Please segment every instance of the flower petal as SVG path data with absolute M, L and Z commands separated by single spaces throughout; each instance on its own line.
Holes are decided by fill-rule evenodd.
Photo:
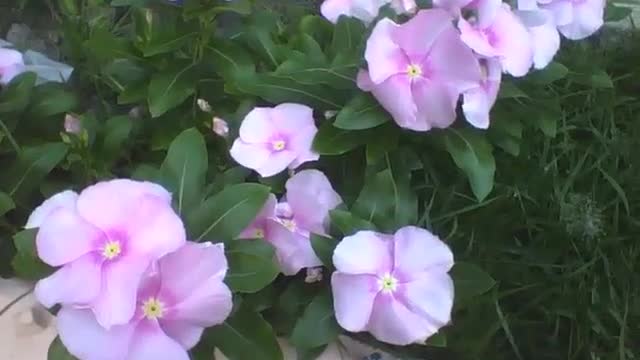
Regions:
M 370 78 L 373 83 L 378 84 L 382 83 L 391 77 L 397 74 L 406 72 L 407 67 L 410 63 L 404 52 L 394 40 L 392 36 L 393 32 L 398 29 L 398 25 L 386 18 L 379 21 L 375 26 L 367 42 L 365 53 L 365 58 L 368 64 L 368 69 Z
M 600 29 L 603 24 L 605 1 L 603 0 L 587 0 L 578 3 L 574 3 L 573 8 L 573 19 L 569 24 L 557 26 L 562 35 L 571 40 L 580 40 L 590 36 Z
M 537 69 L 544 69 L 553 59 L 560 47 L 560 37 L 557 29 L 553 24 L 550 18 L 544 25 L 528 28 L 532 38 L 534 53 L 534 67 Z
M 297 232 L 292 232 L 279 222 L 274 220 L 270 220 L 267 225 L 267 233 L 266 240 L 273 244 L 276 250 L 276 255 L 279 262 L 282 273 L 286 275 L 294 275 L 304 268 L 323 265 L 313 250 L 308 236 Z
M 341 197 L 333 188 L 327 177 L 320 171 L 314 169 L 310 170 L 304 170 L 297 173 L 286 182 L 286 198 L 293 211 L 295 219 L 305 230 L 319 234 L 324 234 L 326 231 L 326 224 L 328 220 L 329 211 L 335 208 L 342 203 Z
M 450 322 L 454 298 L 454 285 L 450 276 L 445 273 L 433 273 L 429 272 L 421 275 L 410 282 L 401 284 L 398 293 L 397 299 L 402 302 L 409 310 L 425 319 L 431 325 L 433 332 L 427 336 L 435 334 L 439 329 Z
M 451 23 L 453 19 L 451 15 L 442 9 L 430 9 L 428 10 L 421 10 L 407 22 L 399 26 L 390 29 L 393 42 L 399 46 L 410 58 L 421 58 L 428 54 L 436 40 L 440 37 L 442 32 L 449 27 L 452 27 Z M 374 82 L 379 83 L 373 76 Z
M 266 224 L 267 219 L 275 216 L 275 212 L 277 200 L 274 194 L 269 194 L 268 198 L 263 207 L 257 215 L 251 224 L 245 229 L 244 229 L 238 237 L 240 239 L 252 239 L 256 237 L 256 231 L 260 230 L 264 236 Z
M 460 38 L 467 46 L 480 55 L 487 57 L 493 57 L 499 54 L 497 50 L 491 45 L 487 37 L 483 32 L 483 30 L 473 25 L 463 18 L 461 17 L 458 22 L 458 27 L 461 33 Z
M 290 164 L 289 168 L 294 169 L 306 162 L 318 160 L 320 156 L 312 148 L 313 141 L 318 130 L 314 124 L 303 128 L 298 128 L 295 135 L 291 140 L 291 148 L 297 155 L 296 159 Z
M 516 77 L 523 76 L 527 74 L 533 63 L 533 46 L 531 36 L 522 22 L 511 10 L 508 5 L 504 4 L 502 8 L 498 13 L 494 22 L 491 26 L 492 31 L 499 39 L 495 47 L 499 50 L 504 71 Z
M 236 162 L 244 167 L 255 170 L 265 165 L 271 154 L 271 150 L 270 152 L 264 144 L 253 144 L 247 143 L 239 138 L 234 141 L 234 142 L 230 150 L 230 155 Z
M 368 324 L 368 330 L 375 338 L 381 341 L 396 345 L 407 345 L 424 340 L 429 336 L 434 333 L 432 324 L 420 316 L 412 312 L 398 300 L 394 299 L 393 295 L 380 293 L 376 298 L 370 320 Z
M 243 120 L 239 130 L 240 139 L 246 143 L 262 143 L 267 142 L 274 132 L 275 130 L 271 117 L 272 108 L 262 107 L 255 107 L 247 114 Z
M 77 259 L 95 249 L 97 243 L 106 236 L 98 229 L 80 217 L 75 211 L 63 207 L 59 207 L 43 220 L 36 236 L 36 246 L 38 257 L 51 266 L 60 266 Z
M 291 165 L 296 158 L 298 154 L 293 151 L 289 150 L 281 150 L 283 151 L 275 152 L 271 153 L 267 160 L 258 168 L 254 169 L 260 176 L 264 177 L 268 177 L 276 175 L 284 170 Z
M 146 259 L 142 259 L 130 257 L 123 257 L 112 262 L 104 264 L 102 276 L 102 286 L 100 294 L 92 304 L 92 309 L 100 325 L 108 329 L 113 326 L 128 323 L 132 318 L 136 309 L 137 291 L 141 282 L 143 273 L 149 268 L 149 263 Z
M 372 93 L 378 101 L 392 116 L 397 124 L 402 127 L 412 129 L 420 128 L 420 124 L 417 124 L 416 113 L 417 115 L 417 106 L 414 101 L 411 89 L 411 83 L 408 77 L 402 73 L 391 77 L 382 83 L 373 88 Z
M 408 128 L 418 131 L 427 131 L 433 128 L 445 128 L 451 125 L 455 120 L 456 116 L 455 109 L 459 95 L 459 92 L 450 88 L 439 82 L 422 80 L 418 81 L 413 84 L 413 95 L 418 107 L 418 121 Z
M 334 251 L 333 258 L 334 265 L 339 272 L 350 274 L 364 274 L 379 275 L 390 272 L 393 267 L 393 260 L 392 256 L 393 246 L 389 236 L 371 231 L 359 231 L 356 234 L 346 237 L 339 243 Z
M 124 360 L 190 360 L 186 350 L 176 341 L 167 336 L 157 324 L 143 321 L 137 327 L 129 349 L 129 354 Z
M 378 292 L 377 277 L 370 275 L 351 275 L 338 272 L 334 272 L 331 278 L 331 283 L 333 295 L 336 318 L 341 327 L 352 332 L 359 332 L 365 330 L 372 312 L 374 301 Z
M 435 270 L 446 272 L 453 266 L 453 255 L 448 246 L 437 237 L 430 232 L 424 229 L 412 226 L 407 226 L 398 230 L 394 235 L 394 251 L 395 271 L 400 270 L 404 276 L 411 277 L 412 274 L 426 271 Z
M 171 321 L 165 321 L 160 324 L 162 329 L 167 336 L 176 341 L 185 349 L 192 349 L 200 340 L 205 329 L 202 327 L 185 322 Z
M 45 218 L 55 210 L 61 207 L 74 211 L 75 211 L 78 194 L 73 191 L 68 190 L 55 194 L 46 200 L 31 213 L 25 226 L 27 229 L 40 227 Z
M 547 4 L 541 5 L 542 8 L 550 11 L 553 17 L 555 26 L 562 26 L 569 25 L 574 19 L 574 9 L 570 1 L 552 1 Z
M 463 94 L 463 103 L 462 107 L 465 118 L 470 124 L 479 129 L 487 129 L 489 126 L 489 114 L 492 105 L 489 100 L 486 91 L 481 87 L 479 87 L 468 91 Z
M 59 336 L 62 342 L 71 354 L 80 359 L 105 360 L 121 360 L 127 358 L 128 348 L 132 338 L 134 328 L 130 324 L 113 327 L 110 331 L 105 329 L 99 325 L 90 310 L 86 309 L 76 309 L 64 307 L 58 312 L 56 324 Z
M 271 122 L 275 128 L 279 133 L 296 134 L 299 129 L 311 126 L 315 127 L 315 124 L 313 114 L 313 109 L 305 105 L 293 103 L 283 103 L 278 105 L 271 110 Z
M 445 83 L 448 86 L 460 92 L 473 87 L 481 80 L 481 71 L 479 63 L 476 57 L 468 46 L 461 40 L 461 36 L 455 28 L 450 25 L 444 29 L 434 43 L 431 51 L 426 61 L 431 72 L 431 76 L 433 80 Z
M 93 301 L 99 294 L 101 286 L 101 268 L 102 264 L 96 254 L 89 253 L 64 266 L 48 277 L 37 282 L 35 289 L 35 295 L 39 302 L 45 307 L 50 308 L 59 303 L 64 304 L 85 305 Z

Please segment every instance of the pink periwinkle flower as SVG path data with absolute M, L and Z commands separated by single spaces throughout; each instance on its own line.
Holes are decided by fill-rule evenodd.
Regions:
M 284 103 L 273 108 L 259 107 L 254 108 L 244 119 L 239 129 L 239 138 L 235 140 L 230 151 L 231 155 L 240 165 L 257 171 L 261 176 L 266 177 L 275 175 L 287 168 L 294 169 L 306 162 L 319 159 L 319 155 L 311 150 L 313 139 L 318 130 L 314 121 L 312 109 L 305 105 L 290 103 Z
M 446 128 L 454 122 L 457 102 L 461 93 L 476 86 L 481 79 L 480 67 L 476 58 L 470 49 L 461 41 L 459 32 L 452 26 L 452 16 L 440 8 L 420 11 L 406 23 L 399 25 L 388 19 L 384 19 L 377 23 L 368 40 L 365 55 L 369 70 L 358 73 L 358 84 L 361 89 L 371 92 L 394 119 L 399 126 L 418 131 L 427 131 L 433 128 Z
M 481 59 L 480 61 L 483 72 L 483 79 L 478 83 L 477 87 L 470 89 L 463 94 L 463 103 L 462 108 L 467 121 L 476 128 L 485 129 L 489 128 L 490 118 L 490 111 L 496 101 L 499 92 L 502 74 L 502 69 L 498 60 L 494 59 Z
M 24 66 L 23 57 L 21 53 L 15 50 L 11 49 L 4 48 L 0 48 L 0 85 L 5 85 L 9 83 L 14 77 L 18 75 L 24 71 Z
M 606 3 L 604 0 L 537 0 L 537 5 L 542 9 L 547 10 L 552 14 L 555 24 L 562 35 L 571 40 L 580 40 L 590 36 L 600 29 L 603 24 L 604 10 Z M 531 8 L 535 0 L 527 0 L 518 4 L 526 7 Z
M 519 77 L 527 74 L 533 63 L 533 47 L 530 34 L 518 16 L 514 14 L 510 7 L 499 0 L 484 0 L 483 6 L 479 6 L 477 18 L 472 18 L 468 21 L 463 18 L 459 19 L 458 23 L 462 40 L 480 56 L 499 59 L 504 71 L 514 76 Z
M 165 256 L 149 269 L 137 291 L 135 313 L 131 320 L 126 323 L 106 329 L 99 324 L 90 310 L 70 307 L 63 307 L 58 314 L 57 325 L 60 338 L 71 354 L 83 360 L 147 360 L 156 359 L 189 360 L 187 351 L 198 343 L 205 328 L 222 323 L 230 314 L 232 307 L 232 293 L 223 281 L 228 268 L 222 244 L 204 243 L 200 244 L 189 242 L 178 250 Z
M 533 64 L 535 69 L 543 69 L 551 62 L 558 51 L 560 47 L 560 36 L 555 24 L 552 13 L 550 11 L 542 9 L 523 9 L 519 7 L 520 10 L 518 14 L 523 23 L 527 28 L 529 32 L 532 44 L 533 56 Z
M 369 231 L 361 231 L 342 240 L 335 249 L 333 259 L 336 270 L 331 279 L 336 317 L 341 327 L 352 332 L 368 331 L 380 341 L 398 345 L 405 345 L 424 341 L 450 322 L 454 296 L 453 282 L 448 272 L 453 265 L 453 255 L 445 243 L 428 231 L 420 228 L 410 226 L 399 229 L 393 236 Z
M 325 0 L 321 6 L 321 14 L 332 23 L 336 23 L 341 15 L 357 18 L 368 24 L 374 20 L 378 15 L 380 8 L 390 3 L 392 8 L 397 14 L 412 13 L 418 9 L 415 0 Z
M 274 246 L 276 250 L 276 255 L 282 271 L 286 275 L 294 275 L 304 268 L 315 267 L 322 265 L 311 246 L 310 241 L 311 233 L 326 235 L 328 226 L 329 211 L 335 208 L 342 203 L 341 197 L 335 192 L 326 176 L 318 170 L 304 170 L 297 173 L 286 182 L 286 194 L 280 203 L 277 203 L 275 196 L 271 195 L 263 208 L 254 221 L 241 233 L 240 238 L 263 238 Z
M 67 306 L 77 306 L 91 309 L 102 326 L 106 328 L 128 322 L 134 314 L 137 289 L 143 274 L 152 262 L 182 246 L 186 237 L 183 223 L 171 207 L 171 195 L 162 187 L 152 183 L 119 179 L 98 183 L 85 189 L 79 195 L 71 191 L 62 192 L 47 200 L 33 212 L 27 223 L 28 228 L 38 227 L 36 246 L 38 255 L 43 262 L 60 269 L 50 276 L 38 282 L 35 289 L 36 298 L 47 308 L 59 303 Z

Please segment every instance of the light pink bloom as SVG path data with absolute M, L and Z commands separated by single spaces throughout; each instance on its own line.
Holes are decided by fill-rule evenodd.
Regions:
M 331 281 L 336 317 L 341 327 L 352 332 L 368 331 L 378 340 L 397 345 L 406 345 L 427 339 L 450 321 L 454 295 L 453 283 L 448 273 L 453 265 L 453 255 L 445 243 L 428 231 L 420 228 L 410 226 L 399 229 L 393 236 L 369 231 L 361 231 L 342 240 L 334 250 L 333 261 L 337 271 L 333 273 Z
M 64 120 L 64 128 L 65 132 L 75 134 L 80 134 L 82 131 L 82 124 L 80 120 L 80 119 L 75 116 L 70 114 L 66 114 Z
M 459 33 L 452 25 L 452 17 L 445 11 L 440 9 L 420 10 L 412 19 L 400 26 L 388 19 L 384 19 L 377 23 L 368 40 L 365 55 L 368 65 L 368 71 L 361 71 L 358 77 L 358 84 L 361 89 L 371 92 L 401 127 L 419 131 L 427 131 L 434 127 L 445 128 L 452 124 L 456 118 L 455 109 L 459 96 L 462 92 L 474 87 L 481 79 L 480 67 L 471 50 L 461 41 Z
M 312 143 L 317 130 L 314 120 L 312 109 L 304 105 L 289 103 L 284 103 L 273 108 L 259 107 L 254 108 L 244 119 L 239 130 L 239 138 L 235 140 L 230 152 L 235 161 L 243 166 L 257 171 L 261 176 L 266 177 L 275 175 L 287 168 L 294 169 L 306 162 L 319 159 L 319 155 L 312 151 Z
M 213 132 L 220 136 L 225 138 L 228 136 L 229 132 L 229 128 L 228 123 L 224 120 L 218 117 L 214 117 L 212 121 L 212 128 Z
M 490 111 L 495 103 L 500 87 L 502 73 L 502 69 L 499 62 L 495 59 L 480 60 L 483 71 L 483 80 L 474 88 L 467 91 L 463 94 L 463 103 L 462 108 L 467 121 L 476 128 L 487 129 L 490 121 L 489 117 Z
M 36 298 L 46 307 L 51 307 L 57 303 L 90 308 L 95 314 L 99 323 L 106 328 L 128 322 L 135 312 L 135 295 L 142 275 L 152 262 L 183 245 L 186 237 L 183 223 L 171 207 L 171 195 L 163 188 L 156 184 L 119 179 L 99 183 L 87 188 L 78 195 L 72 192 L 63 192 L 44 202 L 32 215 L 28 222 L 27 227 L 39 227 L 36 239 L 37 255 L 47 264 L 61 268 L 52 275 L 38 282 L 35 289 Z
M 534 68 L 538 69 L 542 69 L 548 65 L 553 59 L 560 47 L 560 36 L 555 24 L 553 17 L 550 11 L 541 9 L 534 9 L 530 10 L 520 9 L 525 11 L 519 11 L 519 16 L 523 23 L 527 28 L 530 34 L 532 43 Z
M 578 40 L 583 39 L 593 34 L 603 26 L 604 9 L 606 2 L 603 0 L 539 0 L 538 4 L 540 8 L 548 10 L 552 13 L 558 29 L 563 36 L 571 40 Z
M 485 57 L 495 57 L 499 59 L 505 72 L 517 77 L 526 75 L 533 64 L 533 47 L 531 37 L 527 29 L 522 22 L 511 10 L 509 5 L 502 3 L 494 4 L 495 0 L 489 0 L 485 6 L 479 8 L 477 19 L 472 19 L 468 21 L 463 18 L 459 19 L 458 25 L 461 32 L 461 39 L 478 54 Z
M 254 220 L 252 222 L 246 229 L 244 229 L 238 237 L 240 239 L 256 239 L 265 237 L 268 220 L 275 218 L 277 201 L 275 195 L 269 194 L 268 198 L 265 204 Z
M 9 83 L 14 77 L 18 75 L 24 71 L 24 64 L 22 54 L 16 50 L 4 48 L 0 48 L 0 85 L 5 85 Z
M 203 243 L 199 244 L 189 242 L 178 250 L 164 257 L 146 273 L 143 281 L 137 291 L 135 315 L 127 323 L 106 329 L 100 326 L 95 317 L 89 310 L 69 307 L 63 307 L 58 314 L 57 327 L 61 340 L 72 355 L 84 360 L 148 360 L 152 359 L 189 360 L 187 351 L 198 343 L 205 328 L 222 323 L 230 314 L 232 307 L 232 294 L 223 281 L 228 268 L 222 244 Z
M 341 15 L 358 18 L 367 24 L 373 21 L 378 15 L 380 8 L 390 3 L 392 8 L 397 14 L 412 13 L 418 9 L 415 0 L 325 0 L 321 6 L 321 14 L 332 23 L 336 23 Z

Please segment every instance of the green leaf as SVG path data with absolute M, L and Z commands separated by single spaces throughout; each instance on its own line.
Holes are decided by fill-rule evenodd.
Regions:
M 76 358 L 70 354 L 61 342 L 59 337 L 56 337 L 50 345 L 48 351 L 47 356 L 47 360 L 76 360 Z
M 315 253 L 322 262 L 327 268 L 332 269 L 333 265 L 332 258 L 335 248 L 339 242 L 338 240 L 320 235 L 315 234 L 311 234 L 310 240 L 313 249 Z
M 319 347 L 330 343 L 336 340 L 341 331 L 335 317 L 331 293 L 327 290 L 321 293 L 308 305 L 303 314 L 297 321 L 290 339 L 292 344 L 298 348 L 311 349 Z
M 32 90 L 36 84 L 37 74 L 30 72 L 21 74 L 14 78 L 12 80 L 2 92 L 0 96 L 0 113 L 19 112 L 23 111 L 28 106 Z
M 197 35 L 195 32 L 178 33 L 172 32 L 163 32 L 161 35 L 153 36 L 150 42 L 145 44 L 142 49 L 144 56 L 147 57 L 174 51 L 182 47 L 193 38 Z
M 194 64 L 184 64 L 173 67 L 166 71 L 158 73 L 153 76 L 149 85 L 148 96 L 149 111 L 153 117 L 157 117 L 178 106 L 190 96 L 194 94 L 198 75 Z
M 456 305 L 464 305 L 474 298 L 487 292 L 495 286 L 495 280 L 488 274 L 478 266 L 470 263 L 462 262 L 457 262 L 450 272 L 450 274 L 454 281 L 455 289 L 455 299 Z
M 566 77 L 569 72 L 568 68 L 562 64 L 554 61 L 549 64 L 548 66 L 541 70 L 536 71 L 529 75 L 529 79 L 534 82 L 541 85 L 546 85 L 562 79 Z
M 320 126 L 319 130 L 314 139 L 313 144 L 313 149 L 321 155 L 338 155 L 343 154 L 363 144 L 366 140 L 367 130 L 359 131 L 354 131 L 341 129 L 334 127 L 331 123 L 327 121 Z
M 356 86 L 356 75 L 360 64 L 356 62 L 345 64 L 337 64 L 333 65 L 319 60 L 318 57 L 314 57 L 293 51 L 285 62 L 283 62 L 276 70 L 274 74 L 283 77 L 287 77 L 301 84 L 316 85 L 326 85 L 332 88 L 339 89 L 354 89 Z
M 330 217 L 332 225 L 338 228 L 343 235 L 348 236 L 353 234 L 361 230 L 376 230 L 374 224 L 369 221 L 362 219 L 347 211 L 336 209 L 330 211 Z
M 222 351 L 228 358 L 236 360 L 284 360 L 283 355 L 273 330 L 269 324 L 264 320 L 260 314 L 250 309 L 244 307 L 240 307 L 237 312 L 232 315 L 222 324 L 207 330 L 204 335 L 205 341 L 210 342 Z
M 128 116 L 115 116 L 106 121 L 104 129 L 104 138 L 102 146 L 102 153 L 108 163 L 116 160 L 121 156 L 124 145 L 130 134 L 133 127 L 132 119 Z
M 510 81 L 503 81 L 501 84 L 498 96 L 499 99 L 529 98 L 529 96 L 512 82 Z
M 16 253 L 12 261 L 12 265 L 18 277 L 27 280 L 38 280 L 46 276 L 52 272 L 51 268 L 40 260 L 37 255 L 35 240 L 36 239 L 37 229 L 26 229 L 14 235 L 14 245 L 16 249 Z
M 338 128 L 350 130 L 361 130 L 375 127 L 389 121 L 389 115 L 373 97 L 367 93 L 359 93 L 346 104 L 338 114 L 336 120 L 333 125 Z
M 279 273 L 279 268 L 274 260 L 275 254 L 275 250 L 270 244 L 265 241 L 259 240 L 237 240 L 226 243 L 226 254 L 229 264 L 229 269 L 225 281 L 234 292 L 249 293 L 254 293 L 260 291 L 272 282 L 276 278 Z
M 255 66 L 249 53 L 244 49 L 232 42 L 220 39 L 214 39 L 214 46 L 209 46 L 205 48 L 207 56 L 205 61 L 210 61 L 212 69 L 228 82 L 235 82 L 243 77 L 252 76 L 255 72 Z
M 189 211 L 202 200 L 206 174 L 208 169 L 208 156 L 205 141 L 200 132 L 195 127 L 184 131 L 174 139 L 170 146 L 161 168 L 161 183 L 174 194 L 174 199 L 178 214 L 183 214 Z
M 15 205 L 11 197 L 5 193 L 0 191 L 0 217 L 4 216 L 6 213 L 15 208 Z
M 30 114 L 36 117 L 48 117 L 54 115 L 71 112 L 75 108 L 78 106 L 78 99 L 73 93 L 66 91 L 62 85 L 55 83 L 48 83 L 34 88 L 31 105 L 30 104 L 29 110 Z
M 336 56 L 340 54 L 358 54 L 361 48 L 366 30 L 363 22 L 355 18 L 344 16 L 340 16 L 335 26 L 331 47 L 332 53 Z M 361 57 L 353 55 L 356 57 Z
M 226 241 L 234 239 L 248 226 L 265 204 L 270 191 L 269 187 L 251 183 L 228 186 L 219 193 L 208 199 L 188 215 L 186 221 L 189 233 L 194 241 L 213 240 L 222 240 Z
M 615 87 L 611 78 L 605 71 L 601 70 L 596 70 L 591 76 L 590 78 L 592 86 L 596 88 L 602 88 L 609 89 Z
M 329 110 L 341 108 L 344 100 L 343 92 L 334 90 L 322 84 L 308 84 L 300 82 L 288 77 L 279 76 L 274 74 L 257 74 L 250 77 L 244 77 L 239 84 L 241 90 L 250 94 L 258 96 L 272 103 L 293 102 L 301 103 L 312 107 L 318 110 Z
M 496 167 L 491 145 L 487 140 L 485 136 L 478 132 L 465 129 L 458 130 L 450 129 L 446 134 L 444 139 L 446 148 L 457 166 L 466 174 L 474 194 L 478 201 L 482 201 L 489 195 L 493 188 Z
M 446 347 L 447 345 L 447 338 L 445 334 L 441 332 L 439 332 L 434 335 L 428 338 L 424 345 L 428 346 L 439 347 Z
M 14 164 L 0 174 L 0 189 L 2 189 L 15 200 L 24 198 L 30 194 L 32 190 L 36 189 L 44 178 L 48 175 L 65 156 L 67 152 L 67 147 L 61 143 L 48 143 L 33 147 L 24 147 L 18 157 Z

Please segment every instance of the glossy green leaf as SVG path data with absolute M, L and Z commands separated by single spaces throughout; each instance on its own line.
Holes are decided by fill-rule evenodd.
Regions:
M 311 234 L 310 242 L 315 253 L 322 262 L 326 267 L 332 269 L 333 265 L 332 259 L 335 248 L 339 242 L 339 240 L 324 236 L 315 234 Z
M 276 278 L 280 271 L 275 259 L 275 251 L 273 247 L 265 241 L 257 240 L 237 240 L 226 243 L 226 254 L 229 264 L 229 269 L 225 281 L 234 292 L 249 293 L 255 293 L 261 290 L 271 283 Z
M 128 116 L 116 116 L 106 120 L 104 128 L 104 138 L 102 146 L 102 154 L 108 162 L 116 160 L 121 155 L 125 144 L 129 137 L 133 127 L 132 119 Z
M 76 358 L 69 353 L 62 343 L 59 337 L 56 337 L 52 342 L 49 347 L 47 355 L 47 360 L 76 360 Z
M 389 115 L 373 97 L 367 93 L 360 93 L 350 100 L 340 111 L 337 116 L 336 120 L 333 125 L 338 128 L 350 130 L 361 130 L 376 127 L 390 120 Z
M 205 141 L 201 133 L 195 127 L 184 131 L 174 139 L 170 146 L 166 157 L 161 169 L 161 182 L 173 195 L 178 214 L 183 214 L 191 210 L 202 200 L 206 174 L 208 169 L 208 155 Z
M 168 70 L 155 74 L 152 78 L 148 90 L 148 99 L 149 111 L 153 117 L 157 117 L 178 106 L 194 93 L 198 75 L 194 64 L 184 64 L 175 66 Z
M 27 280 L 38 280 L 46 276 L 52 272 L 51 268 L 40 260 L 37 255 L 35 240 L 36 239 L 37 229 L 27 229 L 15 234 L 13 240 L 16 249 L 16 253 L 12 261 L 12 265 L 18 277 Z
M 299 319 L 296 324 L 290 339 L 292 344 L 297 348 L 312 349 L 324 345 L 329 344 L 336 340 L 341 331 L 334 314 L 333 302 L 330 292 L 327 290 L 322 292 L 308 305 L 303 314 Z
M 320 126 L 319 130 L 314 139 L 313 145 L 313 149 L 321 155 L 338 155 L 343 154 L 361 145 L 367 140 L 364 131 L 354 131 L 341 129 L 334 127 L 331 123 L 327 121 Z
M 0 217 L 4 215 L 11 210 L 15 208 L 15 205 L 11 197 L 5 193 L 0 191 Z
M 228 241 L 236 238 L 251 222 L 262 208 L 265 203 L 270 192 L 269 187 L 251 183 L 228 186 L 219 193 L 208 199 L 188 214 L 186 221 L 188 231 L 194 241 Z
M 455 296 L 455 301 L 457 305 L 462 305 L 467 303 L 474 298 L 487 292 L 496 285 L 495 280 L 488 274 L 478 266 L 470 263 L 461 262 L 457 262 L 452 269 L 450 273 L 454 281 L 456 298 Z
M 566 77 L 569 72 L 568 68 L 562 64 L 554 61 L 547 65 L 544 69 L 533 72 L 529 77 L 531 81 L 541 85 L 546 85 L 562 79 Z
M 46 117 L 71 112 L 78 106 L 78 100 L 75 94 L 68 91 L 62 85 L 55 83 L 48 83 L 34 88 L 32 99 L 29 109 L 29 113 L 36 117 Z
M 335 226 L 343 235 L 348 236 L 353 234 L 361 230 L 375 230 L 375 225 L 369 221 L 363 219 L 356 216 L 350 212 L 343 210 L 335 209 L 330 211 L 330 217 L 332 226 Z
M 0 94 L 0 113 L 19 112 L 23 111 L 28 106 L 30 99 L 32 90 L 36 84 L 37 75 L 31 72 L 27 72 L 15 77 Z

